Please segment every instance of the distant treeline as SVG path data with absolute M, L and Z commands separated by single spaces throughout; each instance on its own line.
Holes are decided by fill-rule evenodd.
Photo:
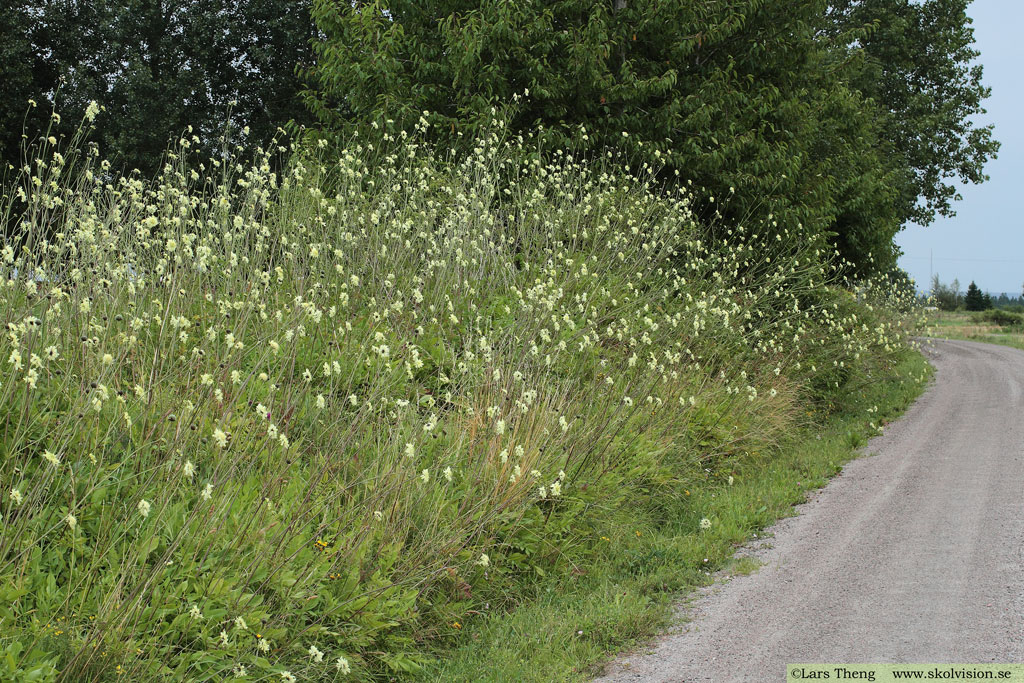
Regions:
M 985 164 L 999 149 L 990 127 L 974 124 L 987 95 L 965 0 L 725 0 L 721 2 L 632 0 L 522 2 L 439 0 L 142 0 L 90 3 L 79 0 L 13 0 L 0 9 L 0 160 L 20 166 L 23 127 L 33 137 L 50 125 L 48 100 L 56 96 L 63 119 L 52 128 L 57 137 L 73 130 L 92 99 L 103 105 L 93 137 L 115 164 L 155 172 L 168 140 L 190 130 L 204 151 L 235 142 L 266 143 L 280 126 L 314 123 L 324 136 L 380 143 L 386 134 L 413 130 L 463 154 L 495 115 L 503 119 L 505 134 L 526 136 L 542 155 L 558 149 L 585 156 L 616 148 L 634 169 L 647 164 L 665 185 L 694 187 L 697 214 L 726 238 L 729 226 L 763 226 L 790 239 L 816 239 L 837 250 L 858 274 L 894 269 L 893 236 L 908 222 L 926 225 L 937 215 L 952 215 L 957 182 L 982 183 Z M 219 141 L 230 108 L 235 131 Z
M 947 284 L 942 282 L 939 274 L 934 274 L 932 279 L 931 290 L 921 295 L 922 302 L 933 305 L 943 310 L 985 310 L 993 308 L 1009 309 L 1018 312 L 1024 312 L 1024 292 L 1019 296 L 1011 295 L 1005 292 L 994 295 L 983 291 L 972 281 L 965 292 L 961 290 L 958 278 Z
M 1002 308 L 1013 309 L 1019 311 L 1024 311 L 1024 296 L 1010 296 L 1005 292 L 994 296 L 988 295 L 993 307 L 996 308 Z

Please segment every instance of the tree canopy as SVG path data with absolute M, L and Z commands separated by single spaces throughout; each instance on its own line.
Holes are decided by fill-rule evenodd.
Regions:
M 231 116 L 239 132 L 248 126 L 248 139 L 265 143 L 278 127 L 293 119 L 308 120 L 298 96 L 297 66 L 311 62 L 310 40 L 313 29 L 307 1 L 265 0 L 129 0 L 95 3 L 78 0 L 14 0 L 0 11 L 0 161 L 15 163 L 20 152 L 23 116 L 29 109 L 28 133 L 36 134 L 45 129 L 50 107 L 42 106 L 55 97 L 62 121 L 55 132 L 67 134 L 79 122 L 90 100 L 105 107 L 96 119 L 93 137 L 114 163 L 152 174 L 171 140 L 191 129 L 202 145 L 212 147 Z M 41 104 L 35 111 L 28 108 L 29 98 Z
M 982 82 L 983 66 L 976 61 L 980 53 L 974 46 L 973 28 L 966 11 L 971 0 L 831 0 L 834 25 L 846 30 L 869 26 L 851 47 L 864 55 L 859 68 L 852 73 L 851 85 L 876 103 L 876 112 L 900 173 L 900 218 L 927 226 L 937 215 L 954 216 L 953 202 L 960 199 L 953 182 L 980 183 L 988 178 L 983 171 L 985 163 L 996 155 L 999 144 L 993 137 L 993 125 L 980 125 L 973 118 L 985 112 L 982 102 L 991 92 Z
M 513 134 L 535 134 L 539 145 L 595 155 L 614 147 L 632 165 L 650 164 L 666 183 L 692 184 L 699 213 L 708 219 L 721 216 L 728 225 L 766 225 L 779 232 L 828 239 L 859 274 L 887 270 L 895 264 L 894 234 L 909 221 L 924 224 L 955 212 L 956 182 L 983 182 L 985 164 L 999 150 L 991 127 L 976 123 L 987 94 L 965 0 L 572 0 L 514 4 L 501 0 L 131 0 L 93 4 L 77 0 L 13 0 L 0 9 L 0 161 L 17 165 L 23 129 L 36 135 L 49 125 L 47 101 L 56 96 L 63 119 L 54 132 L 68 134 L 93 99 L 103 105 L 92 136 L 114 163 L 152 174 L 169 142 L 189 129 L 210 152 L 230 117 L 235 139 L 265 142 L 287 121 L 316 121 L 324 132 L 378 134 L 383 123 L 410 130 L 428 110 L 436 143 L 460 148 L 492 120 L 496 106 Z
M 985 310 L 992 307 L 991 297 L 983 293 L 973 280 L 969 285 L 964 298 L 964 306 L 967 311 L 978 311 Z
M 312 13 L 320 32 L 304 99 L 323 127 L 343 132 L 388 120 L 409 128 L 428 110 L 443 145 L 471 138 L 500 105 L 513 132 L 541 131 L 549 144 L 594 152 L 615 146 L 637 162 L 660 167 L 665 178 L 691 182 L 720 203 L 705 210 L 727 213 L 731 223 L 766 222 L 782 230 L 828 236 L 844 256 L 863 272 L 888 269 L 896 261 L 892 238 L 905 221 L 926 219 L 930 211 L 948 211 L 952 195 L 944 184 L 950 173 L 980 183 L 982 164 L 996 152 L 990 130 L 970 123 L 987 91 L 982 85 L 964 0 L 819 0 L 794 4 L 786 0 L 723 0 L 719 2 L 628 0 L 509 3 L 496 0 L 449 0 L 427 3 L 410 0 L 350 2 L 314 0 Z

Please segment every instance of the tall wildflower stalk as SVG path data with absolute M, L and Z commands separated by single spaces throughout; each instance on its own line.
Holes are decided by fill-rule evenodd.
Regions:
M 14 231 L 0 250 L 0 516 L 0 672 L 7 676 L 69 681 L 253 678 L 322 680 L 416 669 L 449 620 L 486 602 L 514 603 L 516 586 L 575 552 L 596 510 L 629 504 L 637 495 L 671 494 L 676 482 L 748 449 L 770 449 L 799 419 L 799 404 L 842 386 L 862 356 L 898 347 L 903 330 L 883 315 L 871 319 L 832 283 L 828 255 L 776 226 L 731 226 L 727 248 L 711 242 L 692 218 L 688 193 L 658 190 L 650 168 L 630 173 L 607 160 L 581 160 L 565 150 L 542 162 L 525 139 L 504 137 L 496 125 L 464 160 L 444 159 L 405 134 L 344 149 L 277 147 L 244 164 L 229 149 L 214 159 L 193 159 L 191 138 L 180 139 L 155 180 L 116 175 L 80 137 L 66 150 L 43 138 L 0 207 Z M 270 163 L 275 154 L 291 155 L 279 174 Z

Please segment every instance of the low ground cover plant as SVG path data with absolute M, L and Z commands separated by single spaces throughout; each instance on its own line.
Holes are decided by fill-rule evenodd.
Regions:
M 157 179 L 115 175 L 84 140 L 42 139 L 4 189 L 3 215 L 14 228 L 0 251 L 0 599 L 0 676 L 6 680 L 321 680 L 382 678 L 421 669 L 475 616 L 514 608 L 543 577 L 575 571 L 603 547 L 602 521 L 632 506 L 663 507 L 676 523 L 704 530 L 715 522 L 685 498 L 694 487 L 725 485 L 735 456 L 771 458 L 787 432 L 810 420 L 867 371 L 882 373 L 903 348 L 904 326 L 877 286 L 841 287 L 828 248 L 780 225 L 699 225 L 690 212 L 690 193 L 660 187 L 651 168 L 627 169 L 613 159 L 578 159 L 570 150 L 540 155 L 529 140 L 505 135 L 497 123 L 462 160 L 418 144 L 416 130 L 338 149 L 313 142 L 242 156 L 226 145 L 214 159 L 194 159 L 188 136 L 178 142 Z

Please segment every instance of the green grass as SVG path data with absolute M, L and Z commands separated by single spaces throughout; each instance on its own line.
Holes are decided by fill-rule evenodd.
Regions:
M 739 556 L 732 559 L 727 566 L 725 570 L 729 575 L 736 576 L 743 576 L 753 574 L 764 564 L 755 558 L 748 556 Z
M 930 315 L 927 322 L 926 334 L 934 338 L 963 340 L 1002 345 L 1024 350 L 1024 327 L 1010 326 L 1003 326 L 986 319 L 984 312 L 949 311 L 937 311 Z
M 423 672 L 422 681 L 583 681 L 596 673 L 611 654 L 637 646 L 671 624 L 674 603 L 686 592 L 708 583 L 716 571 L 724 568 L 733 575 L 757 571 L 757 562 L 750 558 L 732 558 L 737 547 L 778 519 L 793 514 L 793 506 L 803 501 L 807 491 L 823 486 L 880 426 L 896 418 L 921 393 L 932 373 L 921 353 L 907 350 L 888 378 L 863 387 L 863 392 L 848 392 L 838 409 L 820 425 L 803 430 L 770 460 L 754 454 L 733 461 L 734 485 L 723 482 L 691 491 L 691 506 L 705 510 L 713 525 L 705 532 L 689 522 L 685 508 L 656 528 L 645 528 L 638 536 L 622 524 L 608 543 L 608 553 L 572 577 L 553 580 L 541 589 L 539 597 L 509 615 L 467 619 L 458 647 L 441 665 Z

